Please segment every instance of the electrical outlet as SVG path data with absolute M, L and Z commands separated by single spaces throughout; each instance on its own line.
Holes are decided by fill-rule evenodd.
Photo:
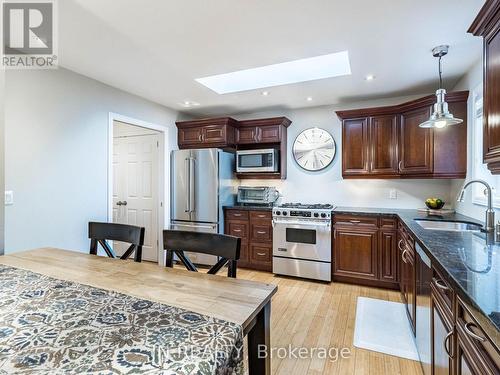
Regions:
M 14 196 L 13 191 L 5 191 L 5 204 L 6 206 L 15 204 L 14 203 Z
M 389 194 L 389 199 L 397 199 L 397 190 L 395 189 L 390 189 Z

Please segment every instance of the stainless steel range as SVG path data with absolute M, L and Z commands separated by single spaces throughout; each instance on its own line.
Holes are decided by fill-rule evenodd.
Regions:
M 309 205 L 305 204 L 286 203 L 273 208 L 273 273 L 278 274 L 327 281 L 331 281 L 331 264 L 332 260 L 331 241 L 331 215 L 334 205 L 322 204 Z

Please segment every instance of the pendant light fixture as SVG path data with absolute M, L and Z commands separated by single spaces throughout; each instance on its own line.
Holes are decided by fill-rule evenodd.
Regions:
M 448 53 L 449 45 L 442 45 L 436 47 L 432 50 L 433 56 L 438 58 L 439 74 L 439 88 L 436 92 L 437 101 L 434 105 L 433 112 L 428 120 L 420 124 L 419 127 L 424 128 L 441 128 L 462 123 L 462 119 L 455 118 L 449 111 L 447 102 L 445 100 L 446 90 L 442 88 L 442 74 L 441 63 L 442 57 Z

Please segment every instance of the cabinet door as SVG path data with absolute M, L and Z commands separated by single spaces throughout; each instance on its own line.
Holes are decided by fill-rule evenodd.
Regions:
M 403 300 L 405 304 L 409 320 L 410 320 L 413 331 L 415 331 L 416 286 L 416 278 L 414 257 L 414 253 L 410 252 L 403 241 L 401 256 L 400 270 L 401 274 L 401 288 Z
M 376 230 L 341 228 L 335 228 L 334 253 L 334 275 L 354 278 L 369 279 L 375 280 L 378 278 L 377 265 L 378 231 Z
M 391 115 L 389 116 L 379 116 L 370 118 L 370 135 L 369 139 L 370 145 L 370 166 L 369 164 L 370 174 L 381 175 L 398 175 L 398 148 L 397 117 Z
M 398 255 L 396 243 L 397 235 L 395 231 L 391 230 L 381 230 L 380 233 L 379 256 L 379 263 L 380 277 L 380 281 L 397 282 L 398 279 L 397 270 Z
M 483 157 L 485 163 L 500 161 L 500 102 L 498 98 L 500 94 L 500 68 L 498 61 L 500 54 L 500 35 L 498 27 L 493 27 L 492 31 L 484 39 L 485 56 L 484 89 L 484 116 L 485 122 L 483 130 Z M 495 173 L 500 173 L 496 164 Z
M 196 145 L 201 145 L 203 140 L 203 127 L 195 127 L 191 128 L 186 128 L 178 129 L 178 141 L 179 147 L 183 146 Z
M 430 114 L 430 109 L 426 107 L 401 114 L 400 125 L 400 158 L 399 165 L 400 173 L 407 175 L 429 174 L 433 172 L 433 133 L 431 129 L 419 127 L 419 124 L 429 119 Z
M 258 142 L 265 143 L 277 143 L 281 141 L 281 126 L 279 125 L 272 125 L 270 126 L 262 126 L 258 128 L 258 133 L 257 138 Z
M 226 143 L 226 129 L 224 125 L 211 125 L 209 126 L 205 126 L 203 130 L 203 142 L 205 143 L 222 144 Z
M 241 242 L 240 253 L 240 258 L 238 262 L 237 267 L 250 267 L 250 262 L 248 248 L 248 242 L 244 241 Z
M 342 166 L 343 176 L 348 176 L 369 175 L 369 139 L 368 118 L 361 118 L 359 119 L 351 119 L 343 121 L 342 152 Z
M 482 363 L 481 358 L 477 355 L 472 347 L 459 331 L 457 335 L 457 359 L 456 364 L 457 368 L 456 373 L 458 375 L 491 375 L 496 373 L 481 365 Z
M 252 144 L 257 143 L 258 128 L 255 126 L 251 126 L 247 127 L 242 127 L 237 130 L 237 142 L 235 143 L 242 144 Z
M 431 358 L 432 374 L 437 375 L 452 375 L 453 340 L 453 326 L 442 309 L 439 300 L 431 293 Z
M 272 271 L 272 253 L 273 251 L 272 244 L 267 243 L 257 243 L 251 242 L 249 245 L 249 255 L 252 268 L 267 271 Z

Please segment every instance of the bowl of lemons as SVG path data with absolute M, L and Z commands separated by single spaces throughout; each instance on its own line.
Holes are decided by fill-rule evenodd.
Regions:
M 430 209 L 437 210 L 442 209 L 445 204 L 445 203 L 442 199 L 436 198 L 428 198 L 425 202 L 426 206 Z

